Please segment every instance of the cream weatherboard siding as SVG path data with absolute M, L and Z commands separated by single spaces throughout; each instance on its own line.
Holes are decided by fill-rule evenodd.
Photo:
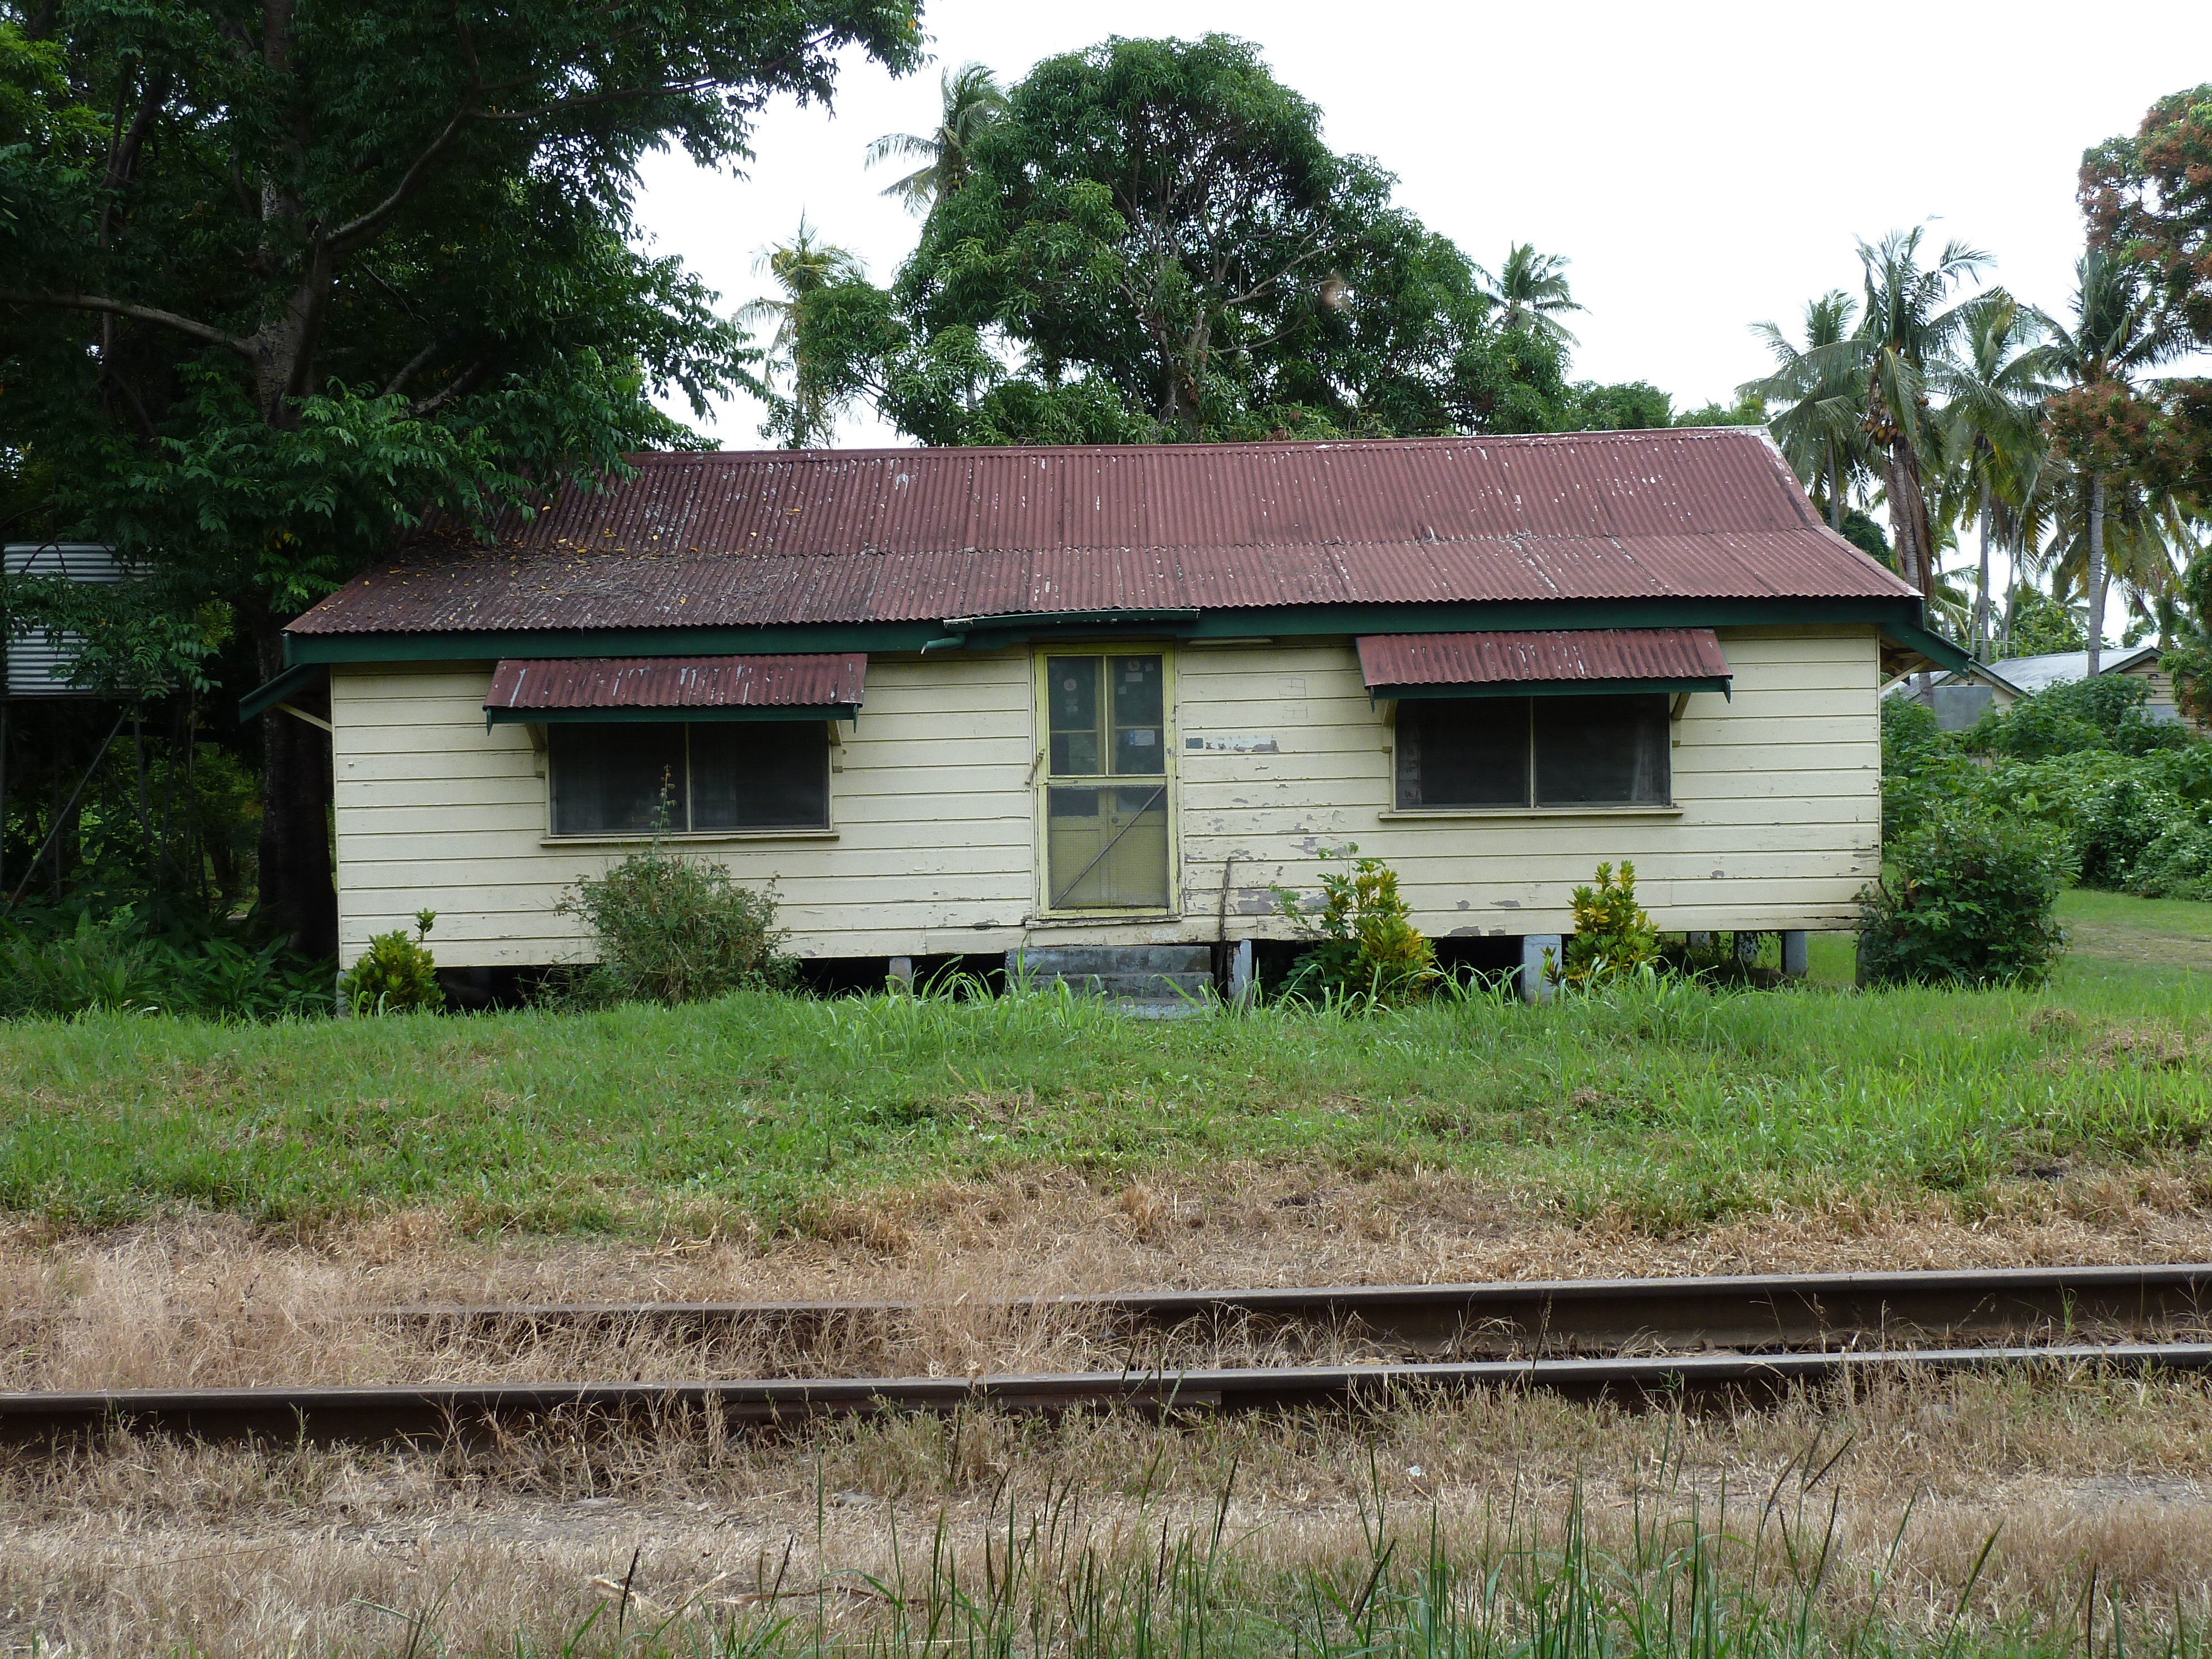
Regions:
M 1674 730 L 1675 811 L 1394 817 L 1389 712 L 1370 707 L 1350 642 L 1176 647 L 1173 718 L 1182 917 L 1146 922 L 1038 921 L 1036 733 L 1030 651 L 872 659 L 860 718 L 843 732 L 830 782 L 833 837 L 684 837 L 677 844 L 722 862 L 744 883 L 775 882 L 795 951 L 817 958 L 988 951 L 1049 942 L 1133 943 L 1285 935 L 1268 890 L 1278 884 L 1312 890 L 1322 853 L 1352 842 L 1395 866 L 1424 929 L 1437 936 L 1561 932 L 1568 892 L 1602 860 L 1634 860 L 1643 899 L 1662 929 L 1815 929 L 1848 926 L 1854 893 L 1877 871 L 1879 831 L 1878 648 L 1872 629 L 1723 629 L 1735 695 L 1695 694 Z M 485 728 L 481 708 L 491 664 L 336 668 L 332 685 L 343 960 L 425 907 L 439 911 L 432 945 L 446 966 L 535 964 L 579 959 L 586 942 L 554 905 L 578 876 L 602 870 L 624 845 L 548 842 L 543 763 L 525 727 Z

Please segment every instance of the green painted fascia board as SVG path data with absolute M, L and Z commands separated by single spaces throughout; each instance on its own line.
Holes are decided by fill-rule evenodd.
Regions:
M 857 705 L 821 705 L 768 708 L 608 708 L 548 709 L 485 708 L 487 728 L 498 725 L 640 723 L 644 724 L 684 724 L 753 721 L 796 723 L 836 720 L 856 723 L 859 709 Z
M 326 671 L 320 662 L 307 662 L 286 667 L 270 680 L 243 696 L 239 706 L 240 723 L 256 719 L 302 688 L 319 679 Z
M 1370 702 L 1490 697 L 1595 695 L 1630 695 L 1638 693 L 1731 692 L 1729 676 L 1665 679 L 1595 679 L 1579 681 L 1504 682 L 1454 685 L 1380 685 L 1369 688 Z
M 1919 652 L 1943 668 L 1963 673 L 1978 666 L 1969 653 L 1926 628 L 1922 621 L 1917 619 L 1882 624 L 1882 634 L 1895 643 Z
M 414 631 L 382 633 L 286 635 L 286 656 L 292 661 L 325 663 L 437 662 L 500 659 L 570 659 L 917 651 L 942 629 L 934 623 L 739 629 L 677 627 L 660 629 Z
M 1206 611 L 1199 613 L 1097 612 L 1079 623 L 1046 622 L 950 629 L 940 621 L 745 628 L 684 627 L 607 629 L 469 630 L 286 635 L 286 658 L 292 663 L 374 663 L 544 657 L 566 659 L 852 652 L 920 653 L 926 647 L 1000 649 L 1075 629 L 1098 635 L 1189 640 L 1604 628 L 1869 625 L 1945 663 L 1965 656 L 1924 629 L 1916 599 L 1867 600 L 1649 599 L 1315 605 Z

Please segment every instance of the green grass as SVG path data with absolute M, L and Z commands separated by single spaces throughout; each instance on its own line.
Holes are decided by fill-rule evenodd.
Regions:
M 0 1206 L 85 1227 L 201 1206 L 295 1226 L 392 1207 L 435 1206 L 471 1229 L 647 1231 L 788 1223 L 821 1200 L 1018 1168 L 1073 1168 L 1103 1186 L 1238 1159 L 1364 1172 L 1423 1167 L 1472 1173 L 1574 1215 L 1612 1210 L 1661 1230 L 1854 1192 L 1936 1189 L 1966 1195 L 2059 1157 L 2117 1164 L 2190 1152 L 2212 1120 L 2212 968 L 2163 941 L 2212 948 L 2212 916 L 2195 907 L 2073 893 L 2065 911 L 2083 941 L 2042 991 L 1843 993 L 1847 943 L 1821 940 L 1809 988 L 1718 994 L 1674 984 L 1531 1009 L 1480 1000 L 1363 1019 L 1271 1008 L 1249 1016 L 1142 1024 L 1056 995 L 972 1004 L 881 998 L 823 1002 L 755 994 L 689 1008 L 238 1025 L 124 1015 L 0 1026 Z M 2159 1040 L 2113 1042 L 2119 1027 Z

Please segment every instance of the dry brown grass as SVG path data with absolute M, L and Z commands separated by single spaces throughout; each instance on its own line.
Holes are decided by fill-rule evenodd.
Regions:
M 1976 1616 L 1997 1620 L 2061 1619 L 2092 1571 L 2135 1618 L 2154 1620 L 2212 1581 L 2212 1389 L 2195 1380 L 2145 1384 L 2085 1374 L 2057 1381 L 1895 1379 L 1796 1398 L 1776 1411 L 1672 1418 L 1512 1395 L 1400 1407 L 1364 1419 L 1243 1418 L 1163 1426 L 1126 1417 L 1018 1420 L 989 1414 L 841 1425 L 800 1442 L 729 1437 L 678 1420 L 594 1438 L 547 1431 L 489 1448 L 416 1453 L 197 1448 L 124 1439 L 68 1458 L 0 1457 L 0 1642 L 66 1641 L 78 1652 L 155 1654 L 187 1640 L 216 1653 L 366 1652 L 401 1647 L 404 1630 L 373 1605 L 431 1615 L 448 1651 L 512 1650 L 517 1630 L 552 1651 L 637 1554 L 647 1613 L 699 1595 L 708 1607 L 741 1612 L 776 1590 L 811 1617 L 802 1590 L 836 1583 L 835 1618 L 856 1629 L 884 1612 L 852 1574 L 891 1574 L 895 1541 L 910 1564 L 941 1518 L 956 1553 L 972 1567 L 988 1534 L 1054 1506 L 1103 1554 L 1208 1525 L 1224 1491 L 1236 1561 L 1253 1580 L 1308 1567 L 1334 1572 L 1363 1556 L 1362 1512 L 1378 1485 L 1400 1528 L 1421 1529 L 1434 1513 L 1454 1550 L 1476 1553 L 1515 1519 L 1554 1537 L 1577 1490 L 1599 1548 L 1625 1553 L 1635 1515 L 1698 1516 L 1745 1539 L 1787 1523 L 1816 1538 L 1833 1519 L 1839 1554 L 1823 1610 L 1838 1619 L 1863 1613 L 1893 1538 L 1905 1540 L 1881 1610 L 1908 1630 L 1939 1630 L 1993 1529 L 1997 1540 L 1976 1591 Z
M 570 1241 L 468 1239 L 427 1214 L 395 1214 L 302 1240 L 263 1237 L 233 1219 L 202 1218 L 94 1237 L 53 1237 L 30 1225 L 0 1237 L 0 1388 L 40 1389 L 836 1373 L 951 1375 L 1120 1363 L 1095 1328 L 1065 1310 L 1022 1315 L 997 1305 L 1012 1296 L 1146 1288 L 2212 1260 L 2212 1219 L 2199 1167 L 2036 1171 L 1969 1214 L 1936 1196 L 1878 1210 L 1848 1200 L 1662 1239 L 1616 1218 L 1576 1224 L 1467 1179 L 1430 1174 L 1323 1181 L 1300 1170 L 1234 1170 L 1203 1187 L 1135 1186 L 1102 1193 L 1066 1175 L 929 1189 L 866 1205 L 848 1201 L 808 1234 L 769 1240 L 671 1239 L 657 1249 Z M 676 1342 L 652 1328 L 467 1332 L 374 1320 L 374 1310 L 412 1304 L 881 1298 L 921 1304 L 898 1321 L 858 1321 L 803 1352 L 756 1332 L 708 1346 Z M 1224 1358 L 1245 1352 L 1230 1334 L 1214 1350 Z

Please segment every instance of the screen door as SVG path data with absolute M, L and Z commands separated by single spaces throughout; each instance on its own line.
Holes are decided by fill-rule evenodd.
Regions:
M 1098 653 L 1048 656 L 1042 688 L 1048 711 L 1048 764 L 1045 780 L 1047 909 L 1170 909 L 1169 776 L 1164 657 L 1158 654 Z

